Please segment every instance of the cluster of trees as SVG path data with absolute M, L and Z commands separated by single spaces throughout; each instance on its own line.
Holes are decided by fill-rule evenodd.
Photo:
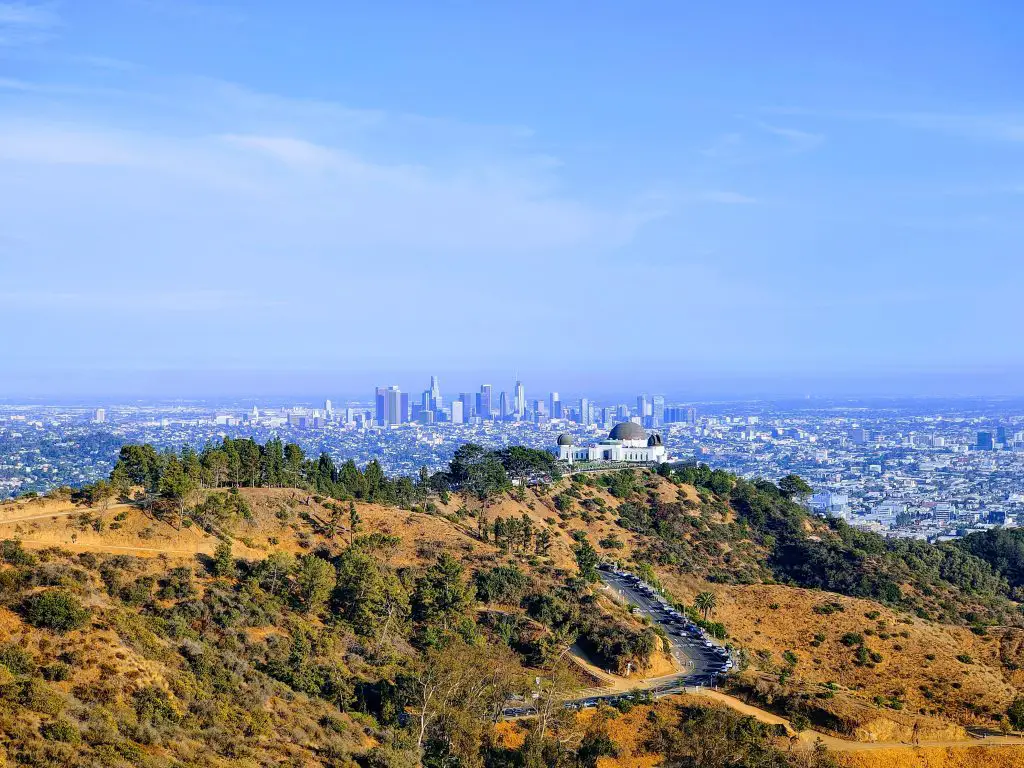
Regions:
M 1024 530 L 1000 528 L 987 531 L 970 534 L 946 545 L 985 561 L 991 566 L 994 572 L 1004 579 L 1014 598 L 1018 600 L 1024 599 Z
M 180 518 L 195 499 L 198 491 L 205 488 L 236 487 L 295 487 L 343 500 L 350 499 L 407 507 L 423 501 L 429 490 L 429 474 L 423 469 L 417 482 L 407 477 L 389 478 L 375 459 L 360 470 L 351 459 L 339 466 L 324 452 L 315 460 L 306 457 L 300 446 L 274 438 L 261 445 L 250 439 L 233 439 L 226 436 L 220 444 L 208 444 L 199 453 L 186 446 L 179 452 L 159 452 L 150 444 L 123 446 L 108 483 L 102 481 L 90 487 L 90 493 L 110 491 L 126 496 L 135 488 L 142 488 L 149 499 L 158 495 L 174 504 Z
M 201 489 L 226 487 L 295 487 L 342 500 L 352 499 L 404 507 L 424 502 L 431 491 L 445 496 L 451 491 L 464 491 L 485 500 L 510 489 L 514 483 L 555 480 L 561 475 L 554 456 L 550 452 L 514 446 L 492 451 L 475 444 L 465 444 L 457 450 L 447 469 L 430 475 L 424 467 L 416 479 L 405 477 L 389 478 L 375 459 L 360 469 L 351 459 L 338 466 L 326 452 L 315 459 L 307 458 L 300 446 L 274 438 L 261 445 L 249 438 L 237 439 L 226 437 L 218 444 L 207 444 L 199 453 L 187 446 L 178 451 L 158 452 L 151 444 L 123 445 L 109 481 L 100 481 L 78 492 L 78 499 L 95 504 L 142 488 L 150 500 L 157 495 L 175 504 L 180 519 Z
M 802 586 L 867 598 L 917 611 L 923 615 L 940 615 L 947 620 L 962 621 L 974 613 L 971 599 L 1000 613 L 1003 609 L 992 601 L 1013 596 L 1007 575 L 1013 572 L 1008 560 L 999 560 L 997 540 L 1007 545 L 1003 552 L 1012 550 L 1012 537 L 979 537 L 963 542 L 935 544 L 909 539 L 890 539 L 851 526 L 839 519 L 829 519 L 823 522 L 813 519 L 799 500 L 811 491 L 801 479 L 790 475 L 777 485 L 765 480 L 747 481 L 734 476 L 728 500 L 756 541 L 769 548 L 768 564 L 776 578 Z M 919 595 L 934 596 L 926 605 Z M 983 554 L 991 554 L 991 562 Z
M 800 586 L 876 600 L 926 616 L 957 622 L 977 622 L 982 614 L 1000 623 L 1014 619 L 1014 612 L 1005 598 L 1024 599 L 1024 531 L 1000 530 L 974 534 L 954 542 L 936 544 L 906 539 L 888 539 L 834 519 L 822 520 L 810 515 L 803 503 L 812 490 L 803 479 L 791 473 L 776 483 L 764 479 L 746 480 L 723 470 L 714 470 L 704 464 L 661 465 L 657 472 L 677 482 L 694 485 L 702 492 L 702 502 L 668 502 L 634 493 L 618 506 L 619 525 L 657 539 L 645 554 L 655 562 L 690 569 L 704 568 L 707 579 L 725 581 L 746 581 L 773 578 Z M 709 511 L 725 512 L 730 508 L 736 512 L 736 522 L 715 522 Z M 729 544 L 729 562 L 715 562 L 723 542 Z
M 608 622 L 603 622 L 586 626 L 580 637 L 580 642 L 593 660 L 603 667 L 625 675 L 630 664 L 636 671 L 636 665 L 644 666 L 658 647 L 660 639 L 655 630 L 651 627 L 636 629 L 623 624 Z
M 475 495 L 483 501 L 510 489 L 513 483 L 521 484 L 534 480 L 541 482 L 551 482 L 558 479 L 561 475 L 555 456 L 548 451 L 515 446 L 493 451 L 473 443 L 465 443 L 457 449 L 447 469 L 436 473 L 430 479 L 431 486 L 440 493 L 455 490 Z
M 531 550 L 538 555 L 545 555 L 549 551 L 552 541 L 551 531 L 545 527 L 538 528 L 530 517 L 524 513 L 519 517 L 497 517 L 490 523 L 485 514 L 481 513 L 479 519 L 479 529 L 481 538 L 486 541 L 491 540 L 506 553 L 517 553 L 528 554 Z

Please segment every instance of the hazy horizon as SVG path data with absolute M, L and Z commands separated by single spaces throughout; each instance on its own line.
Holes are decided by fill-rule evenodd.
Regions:
M 277 399 L 311 401 L 341 397 L 371 401 L 374 387 L 395 385 L 416 396 L 429 386 L 430 375 L 437 375 L 446 400 L 459 393 L 478 391 L 481 384 L 490 383 L 495 392 L 512 391 L 516 374 L 493 371 L 468 372 L 383 370 L 376 372 L 289 370 L 269 371 L 155 370 L 92 371 L 79 369 L 55 374 L 51 371 L 5 376 L 0 383 L 0 401 L 75 401 L 244 400 Z M 584 396 L 596 399 L 632 402 L 639 393 L 662 394 L 676 401 L 771 400 L 810 398 L 866 399 L 879 398 L 1024 398 L 1024 369 L 980 373 L 948 370 L 894 372 L 887 375 L 755 375 L 741 373 L 667 376 L 655 370 L 638 369 L 635 373 L 519 371 L 529 399 L 546 399 L 551 391 L 559 392 L 563 399 Z

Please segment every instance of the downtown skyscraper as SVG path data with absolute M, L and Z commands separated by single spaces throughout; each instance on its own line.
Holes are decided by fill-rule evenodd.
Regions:
M 396 386 L 385 387 L 378 387 L 375 392 L 376 420 L 377 425 L 386 427 L 404 423 L 407 419 L 408 403 L 408 394 L 403 392 Z
M 439 381 L 437 376 L 432 375 L 430 379 L 430 386 L 429 391 L 430 393 L 428 405 L 430 410 L 439 411 L 443 409 L 443 402 L 439 384 Z
M 551 392 L 549 396 L 548 405 L 549 416 L 554 419 L 562 418 L 562 407 L 559 394 L 558 392 Z
M 476 414 L 486 421 L 492 418 L 492 386 L 489 384 L 482 384 L 480 391 L 477 395 L 476 408 Z

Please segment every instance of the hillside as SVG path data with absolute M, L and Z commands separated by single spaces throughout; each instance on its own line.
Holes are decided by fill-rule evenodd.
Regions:
M 594 686 L 596 678 L 565 658 L 572 648 L 599 667 L 601 681 L 633 669 L 634 678 L 655 677 L 673 669 L 656 631 L 589 584 L 590 551 L 642 573 L 693 615 L 697 594 L 712 594 L 706 625 L 738 650 L 741 672 L 729 683 L 734 693 L 761 708 L 806 721 L 823 733 L 865 741 L 964 741 L 966 728 L 996 731 L 1016 724 L 1024 635 L 1007 580 L 984 559 L 956 548 L 905 549 L 809 518 L 773 484 L 754 485 L 694 467 L 587 474 L 521 488 L 502 481 L 486 454 L 473 455 L 474 469 L 407 484 L 378 479 L 370 492 L 364 475 L 310 461 L 295 466 L 306 487 L 192 487 L 178 497 L 166 488 L 167 464 L 158 470 L 161 493 L 147 493 L 137 473 L 115 493 L 99 490 L 0 504 L 0 725 L 12 762 L 42 765 L 388 765 L 435 764 L 456 752 L 467 765 L 506 765 L 488 724 L 508 692 L 528 692 L 539 677 L 543 696 Z M 529 728 L 519 751 L 546 764 L 578 759 L 591 725 L 557 719 L 574 751 L 551 757 L 550 733 Z M 460 691 L 454 698 L 431 698 L 438 686 Z M 623 765 L 656 764 L 654 753 Z M 764 734 L 769 752 L 778 735 Z

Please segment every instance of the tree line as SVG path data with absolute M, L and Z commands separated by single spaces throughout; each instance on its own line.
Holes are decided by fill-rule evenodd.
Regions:
M 550 452 L 516 446 L 493 451 L 472 443 L 459 447 L 446 469 L 430 474 L 424 466 L 415 479 L 406 476 L 388 477 L 376 459 L 360 469 L 351 458 L 339 466 L 326 451 L 315 458 L 307 457 L 299 445 L 272 438 L 262 445 L 250 438 L 234 439 L 226 436 L 220 443 L 209 443 L 198 452 L 186 445 L 179 451 L 158 451 L 152 444 L 129 444 L 122 447 L 109 481 L 101 481 L 80 490 L 76 499 L 95 503 L 116 495 L 127 496 L 140 487 L 146 495 L 160 496 L 178 505 L 182 514 L 200 489 L 228 487 L 294 487 L 342 500 L 356 500 L 406 507 L 423 502 L 431 491 L 445 497 L 452 491 L 464 491 L 485 500 L 506 491 L 514 485 L 535 481 L 552 481 L 560 476 L 555 458 Z

